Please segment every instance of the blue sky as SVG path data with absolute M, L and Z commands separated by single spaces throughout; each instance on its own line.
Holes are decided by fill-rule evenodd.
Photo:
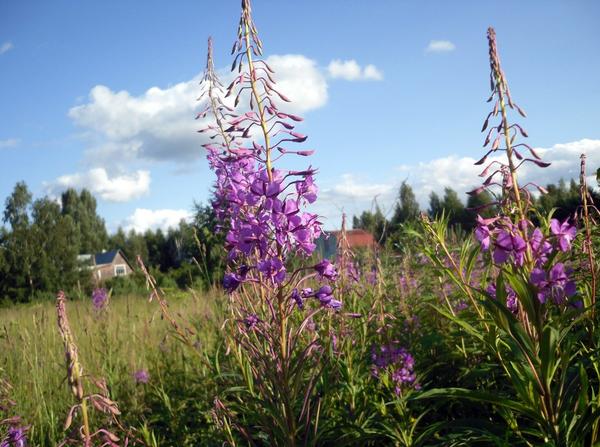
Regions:
M 410 182 L 424 205 L 430 192 L 450 186 L 462 192 L 479 182 L 472 162 L 481 156 L 481 123 L 488 111 L 488 71 L 486 28 L 492 24 L 497 30 L 500 54 L 514 98 L 527 110 L 528 118 L 521 121 L 530 134 L 530 144 L 541 149 L 553 166 L 544 171 L 529 169 L 524 175 L 542 183 L 578 175 L 578 153 L 585 150 L 594 169 L 600 165 L 600 26 L 600 3 L 595 1 L 448 1 L 254 0 L 254 16 L 268 56 L 273 62 L 285 94 L 297 99 L 294 106 L 306 118 L 298 130 L 310 136 L 306 146 L 318 150 L 311 163 L 318 167 L 322 198 L 316 210 L 327 218 L 326 227 L 337 228 L 342 208 L 350 215 L 370 207 L 374 195 L 386 211 L 391 209 L 396 189 L 403 179 Z M 239 16 L 239 0 L 200 1 L 0 1 L 0 197 L 3 201 L 18 180 L 25 180 L 36 197 L 58 193 L 67 186 L 89 187 L 98 198 L 99 211 L 112 231 L 119 225 L 136 229 L 168 225 L 188 213 L 194 200 L 206 201 L 213 176 L 206 167 L 194 115 L 197 76 L 205 65 L 207 36 L 215 39 L 215 64 L 226 72 Z

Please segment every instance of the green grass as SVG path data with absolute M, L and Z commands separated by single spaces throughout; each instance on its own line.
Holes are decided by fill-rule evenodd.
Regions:
M 182 415 L 178 414 L 178 396 L 191 396 L 199 391 L 190 389 L 206 372 L 195 352 L 172 337 L 168 322 L 163 319 L 158 304 L 147 300 L 145 296 L 123 296 L 112 298 L 107 309 L 99 313 L 94 310 L 90 301 L 67 301 L 67 311 L 85 374 L 106 379 L 111 398 L 117 402 L 122 412 L 122 422 L 139 428 L 143 424 L 160 424 L 164 412 L 172 413 L 168 420 L 171 425 L 177 424 Z M 58 331 L 54 302 L 44 302 L 0 309 L 0 367 L 2 374 L 13 386 L 11 398 L 17 403 L 14 409 L 32 427 L 30 433 L 32 445 L 57 445 L 63 438 L 63 424 L 68 411 L 74 402 L 65 379 L 66 373 L 63 344 Z M 195 328 L 194 342 L 207 354 L 212 350 L 216 340 L 217 295 L 211 294 L 187 293 L 174 293 L 169 295 L 170 310 L 183 325 Z M 151 379 L 148 385 L 136 384 L 131 374 L 142 367 L 150 372 Z M 160 427 L 160 432 L 169 433 L 178 427 Z

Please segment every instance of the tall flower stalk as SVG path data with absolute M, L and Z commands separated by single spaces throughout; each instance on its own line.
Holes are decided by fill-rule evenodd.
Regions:
M 249 368 L 252 374 L 247 376 L 249 389 L 257 388 L 263 407 L 256 410 L 269 420 L 263 424 L 273 442 L 294 446 L 298 439 L 309 436 L 309 427 L 315 427 L 318 422 L 310 418 L 315 401 L 314 390 L 320 355 L 318 333 L 307 333 L 308 322 L 323 309 L 338 309 L 342 303 L 334 297 L 337 270 L 328 260 L 295 268 L 290 267 L 292 259 L 309 259 L 316 247 L 314 240 L 322 233 L 318 215 L 302 210 L 304 206 L 315 202 L 318 189 L 314 182 L 315 169 L 283 170 L 275 167 L 277 160 L 287 155 L 310 156 L 313 150 L 292 150 L 291 145 L 305 142 L 307 137 L 295 131 L 295 125 L 303 119 L 280 109 L 277 101 L 290 102 L 288 98 L 276 88 L 273 69 L 261 58 L 263 46 L 252 18 L 250 1 L 243 0 L 237 35 L 232 52 L 234 78 L 222 96 L 214 69 L 210 44 L 203 84 L 208 103 L 203 113 L 212 112 L 214 123 L 201 130 L 212 140 L 205 145 L 210 165 L 217 175 L 213 204 L 226 234 L 229 268 L 222 285 L 230 294 L 233 314 L 237 323 L 234 350 L 242 368 Z M 241 112 L 244 103 L 249 105 L 249 111 Z M 302 317 L 296 318 L 297 312 L 303 312 Z M 317 306 L 308 306 L 311 300 Z
M 79 358 L 78 350 L 67 315 L 65 292 L 60 291 L 57 295 L 56 304 L 58 326 L 64 344 L 67 373 L 67 381 L 76 402 L 69 411 L 65 423 L 65 430 L 69 429 L 78 413 L 81 413 L 81 425 L 76 431 L 76 435 L 65 440 L 59 445 L 82 445 L 86 447 L 92 446 L 94 441 L 98 440 L 104 446 L 118 446 L 120 438 L 106 428 L 102 428 L 92 431 L 90 421 L 90 410 L 94 409 L 109 416 L 111 424 L 116 425 L 120 430 L 124 431 L 116 417 L 121 414 L 117 404 L 108 397 L 108 389 L 106 383 L 103 379 L 86 378 L 92 384 L 96 391 L 90 394 L 84 393 L 84 377 L 83 368 Z M 138 440 L 131 440 L 128 433 L 124 439 L 125 445 L 137 445 Z
M 597 417 L 579 406 L 580 394 L 570 391 L 584 385 L 573 372 L 583 367 L 585 360 L 575 342 L 579 335 L 569 333 L 577 321 L 581 302 L 569 263 L 573 243 L 577 235 L 577 229 L 566 220 L 562 222 L 537 214 L 539 225 L 534 224 L 530 218 L 533 213 L 530 187 L 543 193 L 544 189 L 530 182 L 520 186 L 517 174 L 523 163 L 533 163 L 541 168 L 549 166 L 528 144 L 516 142 L 518 136 L 527 137 L 526 131 L 518 124 L 509 124 L 508 111 L 515 110 L 525 118 L 525 113 L 513 100 L 499 59 L 495 30 L 489 27 L 487 35 L 489 46 L 491 93 L 489 102 L 494 101 L 492 110 L 486 118 L 482 130 L 486 131 L 492 118 L 499 117 L 499 122 L 488 129 L 484 143 L 487 151 L 476 165 L 487 164 L 480 176 L 485 178 L 484 183 L 469 194 L 477 194 L 484 190 L 501 191 L 498 195 L 499 215 L 489 218 L 478 217 L 474 236 L 481 247 L 470 247 L 471 241 L 466 242 L 461 251 L 460 262 L 449 270 L 434 250 L 429 249 L 430 258 L 471 298 L 480 318 L 474 321 L 463 313 L 455 314 L 440 310 L 444 315 L 458 324 L 494 354 L 512 386 L 512 395 L 498 399 L 497 395 L 458 389 L 451 392 L 434 390 L 424 393 L 425 397 L 453 396 L 485 401 L 535 422 L 538 429 L 536 435 L 517 432 L 529 444 L 528 437 L 554 445 L 580 445 Z M 491 282 L 479 289 L 466 281 L 480 250 L 490 255 L 484 256 Z M 442 231 L 425 222 L 425 231 L 449 261 L 451 257 L 446 247 Z

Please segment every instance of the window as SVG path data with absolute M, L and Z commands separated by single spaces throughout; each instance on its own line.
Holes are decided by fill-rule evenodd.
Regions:
M 123 264 L 117 264 L 119 265 L 115 265 L 115 276 L 122 276 L 126 275 L 126 266 Z

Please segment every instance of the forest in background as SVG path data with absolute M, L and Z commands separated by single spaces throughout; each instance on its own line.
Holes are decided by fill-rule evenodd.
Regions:
M 2 218 L 4 226 L 0 227 L 0 302 L 25 302 L 44 297 L 52 298 L 58 289 L 70 290 L 73 296 L 89 296 L 93 287 L 89 273 L 78 264 L 77 255 L 120 249 L 135 269 L 137 254 L 155 275 L 161 287 L 186 289 L 191 286 L 205 288 L 221 280 L 224 264 L 223 237 L 219 235 L 216 218 L 212 206 L 193 203 L 193 218 L 188 222 L 182 220 L 176 228 L 151 230 L 141 233 L 119 229 L 113 234 L 108 233 L 104 219 L 98 215 L 96 199 L 88 190 L 66 189 L 58 200 L 46 196 L 35 200 L 25 182 L 18 182 L 10 196 L 6 198 Z M 399 242 L 401 225 L 416 221 L 422 211 L 434 218 L 444 215 L 455 230 L 467 232 L 474 229 L 478 212 L 484 217 L 495 214 L 494 206 L 480 209 L 482 205 L 493 201 L 488 191 L 469 197 L 465 204 L 454 189 L 446 188 L 442 196 L 431 192 L 428 210 L 421 210 L 412 188 L 407 182 L 402 182 L 393 210 L 389 219 L 377 204 L 369 211 L 353 217 L 351 226 L 370 231 L 380 244 L 392 247 Z M 580 200 L 579 186 L 573 179 L 568 183 L 562 180 L 558 183 L 545 186 L 548 192 L 536 199 L 536 207 L 545 213 L 556 207 L 555 216 L 562 220 L 575 214 Z M 106 284 L 116 292 L 140 292 L 145 286 L 144 278 L 137 272 L 129 278 L 114 278 Z M 598 203 L 598 193 L 591 191 L 595 203 Z

